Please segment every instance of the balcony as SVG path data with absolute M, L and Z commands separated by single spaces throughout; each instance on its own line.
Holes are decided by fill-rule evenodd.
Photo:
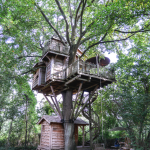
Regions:
M 65 69 L 54 74 L 52 74 L 52 80 L 67 80 L 67 79 L 72 77 L 76 75 L 82 75 L 89 76 L 93 77 L 106 79 L 115 80 L 115 73 L 112 68 L 108 67 L 110 66 L 105 67 L 101 67 L 97 68 L 96 65 L 91 63 L 80 60 L 78 60 Z

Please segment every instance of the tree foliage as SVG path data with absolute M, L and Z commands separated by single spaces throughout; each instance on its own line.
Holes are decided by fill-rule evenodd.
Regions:
M 149 82 L 149 32 L 150 28 L 149 15 L 150 2 L 147 0 L 114 0 L 110 1 L 96 0 L 76 0 L 72 1 L 64 0 L 25 0 L 2 0 L 0 3 L 0 72 L 0 130 L 3 130 L 4 124 L 9 121 L 6 132 L 4 132 L 3 138 L 10 142 L 9 133 L 12 138 L 16 135 L 18 140 L 23 133 L 25 133 L 24 124 L 25 95 L 26 93 L 30 102 L 28 108 L 28 114 L 32 114 L 29 121 L 29 130 L 33 129 L 31 133 L 36 133 L 37 131 L 35 126 L 33 126 L 37 120 L 37 115 L 35 112 L 35 108 L 36 100 L 28 84 L 31 80 L 31 73 L 33 65 L 38 61 L 42 54 L 42 50 L 46 41 L 55 33 L 61 38 L 62 35 L 67 40 L 67 44 L 70 49 L 70 63 L 74 61 L 76 52 L 78 48 L 83 49 L 83 54 L 82 58 L 85 59 L 84 56 L 89 57 L 95 56 L 97 54 L 103 55 L 104 52 L 116 52 L 118 56 L 118 61 L 116 65 L 116 75 L 117 83 L 105 90 L 105 92 L 102 97 L 104 101 L 106 113 L 111 116 L 104 116 L 107 121 L 109 117 L 112 119 L 112 126 L 116 122 L 112 116 L 113 114 L 119 123 L 128 128 L 129 133 L 133 133 L 132 135 L 137 147 L 143 146 L 146 147 L 150 136 L 149 129 Z M 9 132 L 11 123 L 12 120 L 12 132 Z M 44 109 L 48 114 L 47 104 Z M 20 134 L 13 134 L 19 131 L 20 129 Z M 17 129 L 13 127 L 17 125 Z

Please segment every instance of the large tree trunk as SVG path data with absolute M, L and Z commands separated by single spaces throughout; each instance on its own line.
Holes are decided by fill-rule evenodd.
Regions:
M 76 150 L 75 138 L 74 135 L 74 121 L 73 123 L 71 119 L 70 121 L 70 117 L 73 106 L 72 103 L 72 90 L 70 89 L 66 91 L 65 91 L 62 93 L 63 97 L 63 112 L 64 126 L 64 130 L 65 146 L 65 150 Z

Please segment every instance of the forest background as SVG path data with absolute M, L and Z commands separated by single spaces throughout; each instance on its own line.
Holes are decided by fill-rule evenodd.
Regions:
M 4 147 L 8 149 L 11 147 L 21 146 L 25 147 L 30 146 L 37 146 L 38 142 L 38 133 L 40 133 L 40 129 L 36 124 L 39 118 L 44 114 L 52 114 L 53 111 L 46 102 L 41 109 L 36 109 L 37 100 L 29 85 L 32 81 L 32 67 L 38 61 L 42 54 L 42 50 L 46 41 L 57 31 L 69 41 L 73 42 L 77 42 L 84 53 L 89 58 L 98 54 L 102 56 L 105 52 L 112 53 L 116 53 L 118 60 L 115 64 L 110 64 L 115 70 L 116 82 L 104 88 L 99 91 L 99 96 L 93 104 L 93 109 L 96 113 L 101 121 L 100 136 L 98 140 L 102 140 L 102 129 L 104 139 L 113 138 L 117 136 L 129 136 L 132 141 L 132 145 L 137 149 L 146 149 L 150 147 L 149 143 L 150 139 L 150 85 L 150 38 L 149 34 L 150 28 L 150 2 L 147 0 L 136 0 L 132 1 L 128 0 L 111 0 L 113 1 L 91 0 L 88 1 L 84 0 L 78 1 L 74 0 L 70 1 L 64 0 L 38 1 L 24 0 L 1 0 L 0 5 L 0 81 L 0 147 Z M 126 132 L 122 132 L 112 133 L 107 130 L 118 126 L 126 127 Z M 58 4 L 60 4 L 66 16 L 64 16 Z M 79 18 L 78 24 L 71 24 Z M 75 36 L 71 34 L 76 26 Z M 79 10 L 79 16 L 75 16 Z M 87 59 L 83 55 L 82 59 Z M 79 37 L 81 41 L 78 42 Z M 102 128 L 103 121 L 103 130 Z

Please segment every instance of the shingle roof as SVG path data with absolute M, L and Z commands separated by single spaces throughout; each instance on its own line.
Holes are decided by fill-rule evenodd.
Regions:
M 49 124 L 52 123 L 62 123 L 60 118 L 58 117 L 60 116 L 55 116 L 43 115 L 40 120 L 39 120 L 37 124 L 40 124 L 41 123 L 43 119 L 47 121 Z M 87 125 L 88 125 L 88 123 L 84 121 L 80 118 L 77 118 L 74 122 L 74 124 Z

